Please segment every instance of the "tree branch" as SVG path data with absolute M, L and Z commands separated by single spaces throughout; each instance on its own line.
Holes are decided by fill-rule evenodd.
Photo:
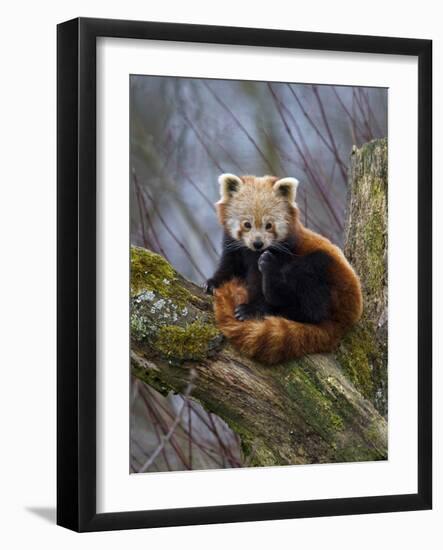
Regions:
M 163 394 L 174 392 L 184 393 L 189 384 L 190 370 L 195 371 L 194 388 L 189 399 L 199 401 L 206 410 L 220 416 L 241 438 L 244 463 L 251 465 L 274 465 L 379 460 L 387 458 L 387 423 L 374 406 L 374 380 L 371 391 L 366 391 L 363 382 L 369 373 L 365 372 L 376 347 L 387 340 L 374 327 L 379 324 L 384 305 L 385 272 L 375 277 L 370 265 L 372 261 L 385 264 L 386 243 L 370 246 L 367 231 L 373 231 L 372 238 L 376 236 L 376 227 L 366 228 L 370 214 L 381 216 L 380 193 L 386 198 L 386 141 L 378 141 L 367 145 L 353 155 L 346 252 L 362 278 L 367 309 L 362 323 L 342 345 L 337 355 L 312 355 L 277 366 L 267 367 L 239 355 L 222 336 L 214 324 L 211 299 L 200 288 L 186 280 L 161 256 L 137 247 L 131 247 L 131 361 L 133 374 Z M 377 363 L 378 373 L 386 369 L 385 357 Z M 361 341 L 362 335 L 370 345 L 363 348 Z M 378 191 L 370 193 L 374 184 Z M 378 395 L 386 389 L 378 387 Z

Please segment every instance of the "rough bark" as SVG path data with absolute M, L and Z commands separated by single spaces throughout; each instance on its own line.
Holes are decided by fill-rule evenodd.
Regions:
M 387 363 L 388 287 L 387 262 L 388 258 L 387 165 L 387 140 L 375 140 L 358 149 L 354 150 L 351 159 L 347 224 L 344 253 L 359 275 L 362 285 L 364 308 L 363 316 L 358 326 L 343 341 L 338 354 L 338 358 L 348 376 L 360 392 L 372 402 L 382 415 L 387 416 Z
M 346 252 L 362 278 L 366 308 L 363 321 L 344 342 L 337 355 L 313 355 L 272 367 L 265 367 L 238 354 L 221 335 L 214 324 L 211 299 L 200 288 L 185 280 L 161 256 L 137 247 L 131 248 L 131 361 L 133 374 L 162 393 L 183 392 L 188 384 L 191 368 L 196 373 L 192 398 L 200 402 L 206 410 L 216 413 L 240 436 L 244 458 L 249 465 L 274 465 L 375 460 L 387 459 L 387 424 L 372 403 L 379 404 L 376 397 L 382 378 L 384 385 L 386 365 L 382 320 L 386 310 L 386 219 L 382 215 L 386 202 L 386 144 L 382 141 L 369 144 L 353 154 L 351 176 L 351 189 Z M 380 223 L 374 223 L 371 213 L 376 217 L 382 216 L 383 246 L 377 240 Z M 382 266 L 382 276 L 373 274 L 371 256 Z M 380 359 L 374 360 L 374 350 L 380 351 Z M 360 341 L 363 336 L 370 345 L 364 347 Z M 377 192 L 372 192 L 372 185 L 377 185 Z

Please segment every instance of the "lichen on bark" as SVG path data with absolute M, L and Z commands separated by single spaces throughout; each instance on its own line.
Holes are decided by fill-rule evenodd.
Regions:
M 182 393 L 187 388 L 190 368 L 197 375 L 192 395 L 207 411 L 219 415 L 241 438 L 244 463 L 251 466 L 263 466 L 350 461 L 381 460 L 387 458 L 387 432 L 386 423 L 369 402 L 364 399 L 346 378 L 336 360 L 330 355 L 313 355 L 273 367 L 267 367 L 241 356 L 220 335 L 214 323 L 210 298 L 204 295 L 201 289 L 188 283 L 186 288 L 195 298 L 186 306 L 174 304 L 173 296 L 166 297 L 150 290 L 150 283 L 141 283 L 131 297 L 131 318 L 134 323 L 143 320 L 143 330 L 132 334 L 131 362 L 134 375 L 165 395 L 172 391 Z M 149 272 L 149 262 L 152 258 L 156 270 L 159 258 L 154 254 L 135 248 L 134 254 L 143 254 Z M 172 284 L 185 284 L 174 270 L 170 274 Z M 197 333 L 195 339 L 189 337 L 194 329 Z M 162 308 L 154 307 L 160 300 Z M 170 315 L 178 317 L 174 322 Z
M 344 339 L 337 354 L 339 361 L 351 380 L 366 398 L 371 400 L 381 414 L 387 415 L 387 339 L 388 303 L 388 218 L 387 139 L 381 139 L 366 144 L 360 149 L 354 149 L 351 159 L 348 206 L 348 217 L 344 252 L 359 276 L 362 284 L 364 309 L 361 321 Z
M 215 326 L 211 299 L 198 287 L 187 281 L 161 256 L 137 247 L 131 248 L 131 361 L 133 374 L 162 393 L 184 392 L 189 382 L 189 372 L 191 367 L 197 376 L 191 398 L 199 402 L 208 411 L 219 416 L 240 436 L 245 464 L 257 466 L 375 460 L 387 459 L 387 424 L 382 415 L 386 410 L 386 392 L 387 268 L 387 143 L 383 141 L 373 142 L 354 152 L 352 162 L 347 233 L 345 253 L 361 278 L 364 298 L 364 312 L 362 320 L 345 338 L 335 356 L 331 354 L 312 355 L 272 367 L 267 367 L 242 356 L 225 341 Z
M 221 334 L 214 325 L 212 310 L 208 297 L 190 291 L 185 285 L 185 281 L 162 256 L 134 245 L 131 249 L 131 338 L 142 343 L 153 351 L 173 362 L 203 359 L 219 345 L 222 339 Z

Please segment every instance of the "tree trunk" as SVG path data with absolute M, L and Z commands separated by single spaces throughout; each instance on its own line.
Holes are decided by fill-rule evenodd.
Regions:
M 191 398 L 200 402 L 206 410 L 217 414 L 240 436 L 245 461 L 250 465 L 274 465 L 376 460 L 387 459 L 387 424 L 372 403 L 384 412 L 386 403 L 386 321 L 386 141 L 372 142 L 353 154 L 352 163 L 347 237 L 345 251 L 362 279 L 366 310 L 362 322 L 343 342 L 337 355 L 312 355 L 276 366 L 267 367 L 243 357 L 233 349 L 215 327 L 211 299 L 200 288 L 181 277 L 163 257 L 141 248 L 131 247 L 131 361 L 133 374 L 163 394 L 186 391 L 192 372 L 193 388 Z
M 388 224 L 387 201 L 387 140 L 376 140 L 364 145 L 360 150 L 354 149 L 351 159 L 350 187 L 349 194 L 347 224 L 344 253 L 359 275 L 362 284 L 364 311 L 359 325 L 344 339 L 337 355 L 339 361 L 350 379 L 361 393 L 371 401 L 382 415 L 387 416 L 387 365 L 388 321 L 387 228 Z

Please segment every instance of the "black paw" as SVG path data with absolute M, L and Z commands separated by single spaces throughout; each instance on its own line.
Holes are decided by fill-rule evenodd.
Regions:
M 215 288 L 217 288 L 217 286 L 216 281 L 212 278 L 211 278 L 207 280 L 204 286 L 204 289 L 206 293 L 212 295 Z
M 279 260 L 275 254 L 268 250 L 267 250 L 260 255 L 258 262 L 258 268 L 261 273 L 267 273 L 279 264 Z
M 241 304 L 235 308 L 235 316 L 237 320 L 242 321 L 249 319 L 261 317 L 263 314 L 255 305 L 251 304 Z

